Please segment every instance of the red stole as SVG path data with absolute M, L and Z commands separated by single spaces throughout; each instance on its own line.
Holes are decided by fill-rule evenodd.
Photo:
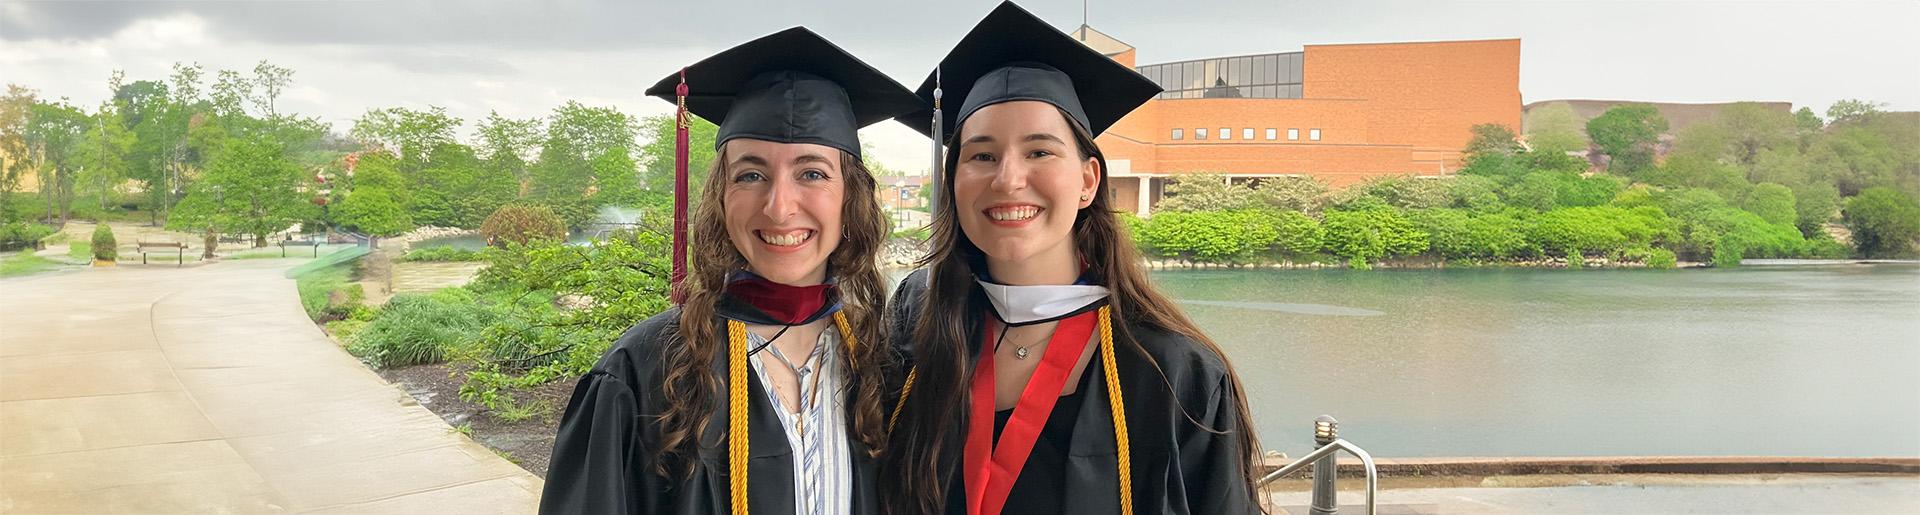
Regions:
M 1007 501 L 1010 490 L 1025 464 L 1061 393 L 1067 377 L 1083 352 L 1096 325 L 1098 311 L 1089 311 L 1060 321 L 1042 358 L 996 443 L 993 434 L 995 416 L 994 331 L 989 322 L 972 379 L 968 434 L 964 451 L 964 484 L 969 515 L 999 515 Z
M 791 325 L 801 324 L 820 311 L 827 303 L 827 295 L 834 286 L 831 282 L 809 286 L 795 286 L 778 283 L 757 276 L 747 275 L 733 280 L 726 285 L 726 293 L 752 306 L 781 323 Z

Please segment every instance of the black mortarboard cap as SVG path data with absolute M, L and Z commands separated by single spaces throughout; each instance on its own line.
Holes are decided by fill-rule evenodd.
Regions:
M 689 112 L 719 124 L 715 146 L 740 137 L 784 143 L 805 143 L 825 145 L 859 156 L 861 152 L 857 129 L 905 113 L 926 109 L 917 97 L 900 84 L 805 27 L 794 27 L 734 47 L 689 66 L 683 71 L 689 92 L 685 100 Z M 675 103 L 682 76 L 678 71 L 663 78 L 644 93 Z
M 941 133 L 936 139 L 946 140 L 965 119 L 980 108 L 1007 101 L 1034 100 L 1056 105 L 1095 136 L 1163 90 L 1154 82 L 1062 32 L 1011 2 L 1003 2 L 972 29 L 941 61 L 937 70 L 916 90 L 923 102 L 932 105 L 937 75 L 943 95 Z M 931 137 L 931 110 L 923 110 L 900 118 L 902 122 Z M 950 100 L 961 100 L 956 108 Z

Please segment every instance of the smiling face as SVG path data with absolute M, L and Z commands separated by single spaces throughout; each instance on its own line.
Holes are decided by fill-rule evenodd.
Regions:
M 828 259 L 841 241 L 842 205 L 846 190 L 841 167 L 842 151 L 826 146 L 810 144 L 786 144 L 737 137 L 725 144 L 723 216 L 729 239 L 746 260 L 751 271 L 774 282 L 799 286 L 819 284 L 825 280 Z
M 958 132 L 953 192 L 958 221 L 967 238 L 986 254 L 995 279 L 1026 282 L 1021 276 L 1033 277 L 1026 269 L 1041 268 L 1050 280 L 1061 274 L 1062 266 L 1069 283 L 1078 269 L 1070 236 L 1079 210 L 1088 207 L 1099 182 L 1099 161 L 1082 155 L 1066 117 L 1053 105 L 1036 101 L 1011 101 L 982 108 L 968 117 Z

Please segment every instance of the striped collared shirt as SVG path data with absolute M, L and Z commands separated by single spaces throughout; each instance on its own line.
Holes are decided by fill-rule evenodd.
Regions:
M 787 367 L 771 345 L 751 355 L 749 360 L 779 418 L 793 452 L 793 487 L 796 502 L 795 513 L 801 515 L 847 515 L 851 510 L 853 461 L 848 441 L 842 396 L 846 375 L 837 332 L 830 324 L 817 341 L 815 351 L 809 356 L 783 356 L 797 368 L 802 406 L 797 409 L 786 406 L 772 388 L 767 373 L 767 367 Z M 767 341 L 756 334 L 749 333 L 750 348 L 760 347 Z M 805 394 L 817 375 L 819 391 L 810 399 Z

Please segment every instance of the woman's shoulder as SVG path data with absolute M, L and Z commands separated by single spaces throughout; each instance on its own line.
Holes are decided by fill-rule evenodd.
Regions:
M 605 374 L 631 384 L 644 384 L 641 378 L 654 372 L 658 367 L 660 359 L 668 342 L 676 338 L 679 331 L 681 307 L 676 306 L 639 322 L 627 329 L 612 345 L 592 369 L 591 374 Z
M 922 267 L 911 271 L 899 284 L 896 288 L 893 295 L 889 297 L 889 303 L 894 311 L 915 308 L 921 303 L 929 284 L 930 272 L 928 268 Z
M 1209 346 L 1183 333 L 1142 323 L 1128 322 L 1127 328 L 1142 350 L 1157 363 L 1171 384 L 1189 387 L 1211 387 L 1219 384 L 1229 373 L 1229 366 L 1226 359 Z

